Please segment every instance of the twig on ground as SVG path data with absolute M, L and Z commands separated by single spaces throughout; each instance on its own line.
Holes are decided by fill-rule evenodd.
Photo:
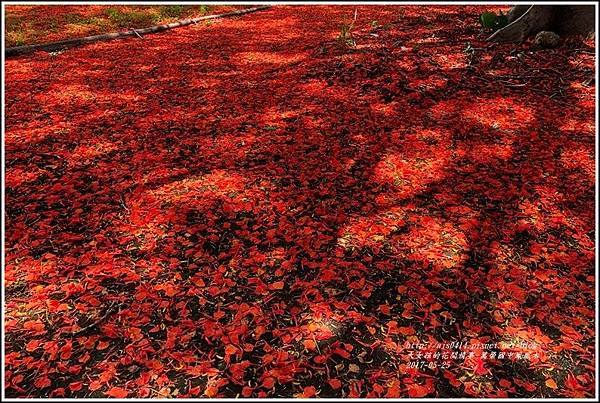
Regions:
M 580 53 L 584 54 L 595 55 L 595 52 L 587 49 L 575 49 L 570 51 L 573 53 Z
M 131 27 L 132 32 L 133 32 L 141 39 L 143 39 L 143 37 L 138 33 L 136 29 L 132 28 Z

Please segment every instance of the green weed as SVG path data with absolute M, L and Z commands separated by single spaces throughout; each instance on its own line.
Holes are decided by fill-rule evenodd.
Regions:
M 356 20 L 357 16 L 357 11 L 355 8 L 354 17 L 351 23 L 342 23 L 340 26 L 340 33 L 337 38 L 339 42 L 346 46 L 350 46 L 352 47 L 356 45 L 356 41 L 354 39 L 352 34 Z

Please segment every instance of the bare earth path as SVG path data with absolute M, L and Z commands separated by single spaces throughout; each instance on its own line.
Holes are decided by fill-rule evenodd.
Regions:
M 594 81 L 594 43 L 571 39 L 558 49 L 532 52 L 527 45 L 487 46 L 476 22 L 482 7 L 361 7 L 348 45 L 337 39 L 341 23 L 351 22 L 354 7 L 277 7 L 263 12 L 133 39 L 94 44 L 57 54 L 39 53 L 6 61 L 6 394 L 15 397 L 207 397 L 311 397 L 594 396 Z M 460 349 L 435 343 L 464 343 Z

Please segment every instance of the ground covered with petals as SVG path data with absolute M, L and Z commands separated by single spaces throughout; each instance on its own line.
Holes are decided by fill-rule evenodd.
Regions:
M 5 391 L 11 397 L 456 397 L 592 397 L 594 392 L 594 41 L 571 37 L 554 50 L 533 49 L 531 44 L 487 44 L 476 20 L 485 7 L 359 6 L 353 30 L 340 38 L 340 24 L 350 24 L 356 8 L 348 6 L 277 6 L 261 12 L 148 36 L 94 44 L 51 55 L 43 52 L 6 61 L 6 230 Z

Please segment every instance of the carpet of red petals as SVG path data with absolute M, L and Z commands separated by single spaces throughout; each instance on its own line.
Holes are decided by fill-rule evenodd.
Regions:
M 279 6 L 257 13 L 138 38 L 93 44 L 53 55 L 43 52 L 6 61 L 6 231 L 5 392 L 11 397 L 454 397 L 592 397 L 594 392 L 594 81 L 594 40 L 568 39 L 556 50 L 533 50 L 530 45 L 488 45 L 476 21 L 482 6 L 421 7 L 359 6 L 353 37 L 357 46 L 339 45 L 340 23 L 352 20 L 354 6 Z M 435 347 L 435 343 L 468 342 L 459 350 Z M 497 352 L 475 346 L 497 343 Z M 414 342 L 427 344 L 431 359 Z

